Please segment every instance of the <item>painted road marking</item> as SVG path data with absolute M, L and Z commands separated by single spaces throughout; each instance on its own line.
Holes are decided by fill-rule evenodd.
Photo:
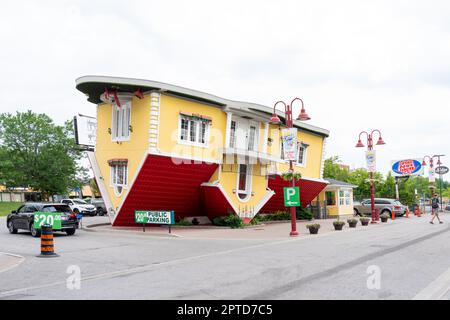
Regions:
M 446 293 L 450 290 L 450 268 L 442 274 L 416 295 L 412 300 L 438 300 L 444 297 Z
M 0 252 L 0 273 L 11 269 L 21 264 L 25 259 L 23 256 L 8 253 L 2 252 Z

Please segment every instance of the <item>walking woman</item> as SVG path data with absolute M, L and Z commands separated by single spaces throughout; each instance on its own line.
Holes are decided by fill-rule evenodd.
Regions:
M 444 223 L 440 220 L 438 212 L 439 210 L 439 200 L 437 194 L 434 194 L 432 200 L 432 216 L 433 216 L 431 221 L 430 222 L 432 225 L 435 218 L 437 218 L 440 224 Z

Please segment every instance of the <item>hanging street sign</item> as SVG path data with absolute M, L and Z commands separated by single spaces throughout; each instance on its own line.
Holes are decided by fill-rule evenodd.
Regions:
M 299 187 L 285 187 L 284 190 L 284 203 L 285 207 L 297 207 L 301 205 L 300 200 L 300 192 Z
M 367 170 L 369 172 L 375 173 L 376 171 L 376 154 L 375 150 L 370 150 L 366 152 L 366 156 Z
M 449 172 L 449 168 L 445 166 L 440 166 L 435 169 L 436 174 L 443 175 L 447 174 Z
M 423 174 L 423 167 L 421 162 L 417 159 L 406 159 L 404 160 L 392 161 L 392 171 L 394 176 L 412 176 L 419 175 Z
M 295 161 L 296 160 L 297 148 L 297 129 L 295 128 L 284 128 L 286 129 L 282 129 L 282 136 L 283 152 L 284 160 L 291 160 Z
M 35 212 L 34 215 L 34 221 L 33 225 L 35 229 L 41 229 L 42 224 L 43 225 L 49 225 L 54 229 L 58 230 L 61 229 L 61 213 L 39 212 Z

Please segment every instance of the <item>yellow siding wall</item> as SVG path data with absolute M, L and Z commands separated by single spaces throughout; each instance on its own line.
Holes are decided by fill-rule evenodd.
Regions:
M 161 97 L 160 118 L 159 141 L 159 149 L 164 153 L 175 155 L 184 156 L 190 158 L 220 161 L 221 157 L 220 149 L 223 148 L 225 142 L 226 122 L 226 113 L 219 108 L 175 97 L 162 94 Z M 178 143 L 179 125 L 180 112 L 200 114 L 204 116 L 212 117 L 212 121 L 209 131 L 209 144 L 207 148 L 203 147 L 191 146 Z
M 245 206 L 250 209 L 252 207 L 256 207 L 266 194 L 268 190 L 266 190 L 268 181 L 267 181 L 266 177 L 259 175 L 261 168 L 259 164 L 253 164 L 253 171 L 254 175 L 252 178 L 252 186 L 251 190 L 254 194 L 246 202 L 239 200 L 237 193 L 233 193 L 233 189 L 237 190 L 237 180 L 238 172 L 221 172 L 220 182 L 230 200 L 237 209 L 241 208 L 242 211 Z
M 298 129 L 297 139 L 309 145 L 307 149 L 307 161 L 305 167 L 294 165 L 294 170 L 301 173 L 303 177 L 316 178 L 321 178 L 320 173 L 322 161 L 323 143 L 324 138 L 320 136 Z M 281 146 L 281 131 L 278 125 L 270 125 L 269 136 L 272 140 L 272 146 L 268 148 L 268 153 L 280 156 Z M 278 173 L 283 173 L 289 170 L 289 162 L 280 162 L 277 167 Z
M 128 186 L 130 186 L 134 178 L 136 171 L 147 153 L 149 136 L 150 110 L 150 97 L 146 95 L 144 99 L 133 98 L 131 110 L 131 125 L 133 130 L 130 134 L 130 140 L 118 143 L 112 141 L 111 136 L 108 132 L 108 128 L 112 128 L 112 108 L 111 104 L 102 104 L 97 106 L 97 134 L 96 157 L 100 168 L 101 174 L 104 179 L 108 192 L 114 208 L 117 209 L 125 195 L 127 190 L 124 191 L 120 197 L 116 196 L 113 188 L 110 182 L 110 168 L 107 161 L 111 159 L 118 158 L 128 159 Z

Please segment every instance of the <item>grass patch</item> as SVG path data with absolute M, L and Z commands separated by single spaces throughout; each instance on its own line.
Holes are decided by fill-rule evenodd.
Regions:
M 0 202 L 0 216 L 5 216 L 9 214 L 13 210 L 17 210 L 20 206 L 23 203 L 17 202 Z

